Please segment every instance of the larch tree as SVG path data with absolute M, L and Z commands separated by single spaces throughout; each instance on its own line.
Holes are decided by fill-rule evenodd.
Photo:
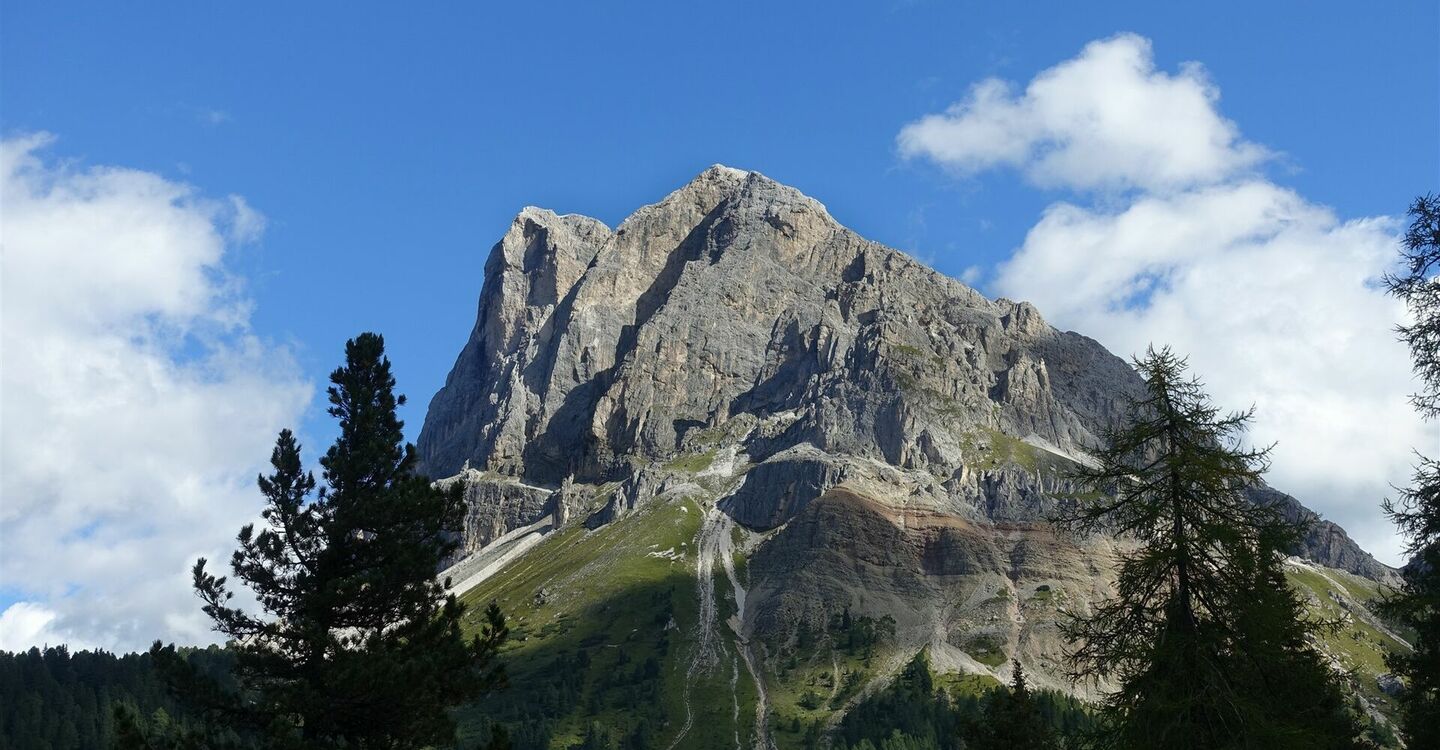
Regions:
M 1267 467 L 1268 449 L 1247 448 L 1242 441 L 1252 412 L 1221 413 L 1188 370 L 1187 362 L 1167 349 L 1150 349 L 1133 363 L 1144 381 L 1144 389 L 1131 403 L 1128 421 L 1109 432 L 1092 455 L 1093 462 L 1076 470 L 1074 478 L 1085 491 L 1056 522 L 1073 533 L 1114 533 L 1134 544 L 1121 554 L 1115 594 L 1085 614 L 1071 613 L 1063 628 L 1072 648 L 1069 661 L 1075 678 L 1106 680 L 1118 686 L 1105 699 L 1099 745 L 1116 748 L 1352 748 L 1360 728 L 1342 714 L 1340 725 L 1313 721 L 1310 704 L 1329 717 L 1335 702 L 1344 703 L 1343 689 L 1310 643 L 1316 625 L 1302 617 L 1300 601 L 1285 587 L 1281 554 L 1294 532 L 1274 508 L 1255 505 L 1246 493 Z M 1318 680 L 1301 686 L 1279 679 L 1279 672 L 1300 665 L 1318 668 L 1305 672 Z
M 1387 499 L 1382 507 L 1404 536 L 1411 559 L 1402 571 L 1403 587 L 1382 604 L 1382 610 L 1413 632 L 1413 651 L 1390 653 L 1386 664 L 1404 680 L 1405 690 L 1399 697 L 1402 714 L 1401 727 L 1411 747 L 1440 747 L 1440 460 L 1440 456 L 1420 454 L 1409 487 L 1398 488 L 1399 500 Z M 1411 314 L 1410 322 L 1397 328 L 1402 340 L 1408 345 L 1421 389 L 1411 397 L 1416 410 L 1428 421 L 1440 416 L 1440 274 L 1440 196 L 1428 195 L 1417 198 L 1408 211 L 1411 221 L 1402 241 L 1402 272 L 1386 276 L 1388 292 L 1405 302 Z

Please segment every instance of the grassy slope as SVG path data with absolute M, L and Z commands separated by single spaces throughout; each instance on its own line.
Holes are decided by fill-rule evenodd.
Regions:
M 575 524 L 558 532 L 464 597 L 472 609 L 472 625 L 487 602 L 497 600 L 510 619 L 513 637 L 503 652 L 514 687 L 485 703 L 485 713 L 510 725 L 518 747 L 564 748 L 581 742 L 593 724 L 604 728 L 620 747 L 668 747 L 686 722 L 687 700 L 692 717 L 683 748 L 751 746 L 757 690 L 738 658 L 733 633 L 723 624 L 736 610 L 727 579 L 715 566 L 720 665 L 689 678 L 700 608 L 695 577 L 697 538 L 705 509 L 693 498 L 658 503 L 593 532 Z M 882 646 L 868 659 L 838 647 L 836 634 L 823 633 L 812 643 L 771 653 L 766 679 L 771 707 L 769 729 L 779 748 L 798 747 L 810 726 L 825 723 L 895 660 Z M 1376 707 L 1389 714 L 1393 702 L 1379 690 L 1375 678 L 1384 672 L 1383 653 L 1400 645 L 1363 607 L 1381 594 L 1377 583 L 1345 573 L 1308 565 L 1290 565 L 1286 572 L 1292 584 L 1307 594 L 1318 617 L 1343 623 L 1325 636 L 1324 648 L 1352 673 L 1358 690 Z M 1034 446 L 985 434 L 985 448 L 995 462 L 1040 469 Z M 701 471 L 714 460 L 714 450 L 678 459 L 672 468 L 687 472 Z M 463 713 L 465 728 L 475 736 L 486 720 L 477 709 Z M 972 675 L 940 678 L 978 691 Z M 745 583 L 745 556 L 736 553 L 737 576 Z M 976 655 L 981 661 L 1004 660 L 999 652 Z
M 1345 572 L 1313 565 L 1287 564 L 1286 574 L 1290 584 L 1309 597 L 1311 611 L 1317 618 L 1335 623 L 1337 627 L 1325 631 L 1322 636 L 1322 647 L 1345 669 L 1351 673 L 1353 681 L 1363 696 L 1385 714 L 1392 714 L 1395 707 L 1392 699 L 1379 690 L 1377 678 L 1388 671 L 1383 663 L 1386 651 L 1407 647 L 1379 623 L 1364 606 L 1383 595 L 1381 584 Z
M 825 724 L 838 709 L 842 709 L 873 680 L 887 653 L 883 647 L 877 647 L 867 660 L 861 651 L 850 652 L 838 646 L 834 636 L 826 634 L 813 647 L 797 649 L 780 660 L 779 667 L 767 676 L 772 708 L 770 722 L 772 734 L 778 748 L 800 747 L 808 729 L 816 723 Z
M 685 718 L 686 683 L 698 613 L 695 579 L 695 542 L 703 511 L 692 499 L 657 504 L 592 532 L 576 524 L 561 530 L 464 597 L 472 609 L 468 625 L 478 626 L 480 610 L 494 599 L 508 616 L 513 635 L 502 653 L 513 686 L 462 715 L 465 730 L 474 735 L 490 716 L 511 725 L 511 734 L 541 735 L 533 745 L 520 742 L 516 746 L 563 748 L 579 742 L 595 722 L 621 743 L 639 731 L 646 747 L 666 747 Z M 734 747 L 737 728 L 742 739 L 748 739 L 754 717 L 754 688 L 734 659 L 734 644 L 724 637 L 724 663 L 711 674 L 701 676 L 689 686 L 689 700 L 696 713 L 684 747 Z M 555 711 L 553 726 L 537 729 L 536 712 Z M 545 694 L 568 680 L 574 684 L 559 702 Z M 733 603 L 721 601 L 721 620 L 733 613 Z M 736 665 L 741 673 L 732 694 L 731 679 Z M 649 660 L 656 662 L 658 674 L 645 674 Z

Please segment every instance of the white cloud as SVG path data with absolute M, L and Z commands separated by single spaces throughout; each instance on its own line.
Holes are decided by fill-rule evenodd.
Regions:
M 964 175 L 997 166 L 1018 167 L 1039 186 L 1093 189 L 1171 189 L 1217 181 L 1266 158 L 1266 150 L 1242 140 L 1235 125 L 1219 115 L 1214 106 L 1220 94 L 1199 64 L 1184 64 L 1175 76 L 1155 69 L 1149 41 L 1130 33 L 1088 44 L 1079 56 L 1042 72 L 1018 95 L 1003 81 L 989 78 L 973 86 L 968 96 L 942 113 L 928 115 L 903 127 L 896 140 L 905 157 L 924 157 Z
M 1347 528 L 1368 550 L 1396 563 L 1399 545 L 1376 507 L 1391 483 L 1404 483 L 1413 447 L 1424 446 L 1428 432 L 1406 403 L 1413 386 L 1406 352 L 1390 332 L 1405 311 L 1374 284 L 1395 254 L 1394 222 L 1383 219 L 1340 220 L 1292 192 L 1264 182 L 1244 182 L 1165 198 L 1147 197 L 1113 213 L 1063 204 L 1050 207 L 1013 258 L 1002 266 L 994 288 L 1004 296 L 1034 300 L 1056 324 L 1093 335 L 1119 354 L 1140 353 L 1150 342 L 1167 343 L 1190 356 L 1193 369 L 1204 378 L 1217 402 L 1231 408 L 1257 407 L 1256 443 L 1277 442 L 1269 481 Z
M 259 239 L 266 227 L 266 221 L 263 215 L 249 206 L 243 197 L 236 195 L 230 195 L 229 199 L 231 211 L 231 220 L 229 230 L 229 236 L 233 241 L 243 243 L 253 242 Z
M 3 613 L 5 647 L 40 637 L 86 647 L 142 648 L 155 638 L 195 643 L 214 639 L 189 588 L 188 567 L 201 554 L 224 562 L 236 529 L 257 513 L 261 502 L 253 484 L 279 427 L 295 423 L 311 394 L 286 350 L 262 342 L 248 327 L 249 302 L 222 264 L 229 243 L 258 236 L 264 219 L 241 199 L 207 200 L 188 187 L 142 171 L 111 167 L 79 168 L 42 157 L 52 138 L 33 134 L 0 143 L 0 244 L 3 299 L 0 303 L 0 420 L 0 583 L 22 599 Z
M 0 651 L 20 652 L 34 646 L 44 647 L 48 645 L 57 645 L 64 642 L 64 638 L 50 629 L 50 625 L 57 617 L 56 613 L 42 606 L 28 602 L 17 602 L 0 613 Z
M 1433 445 L 1435 433 L 1409 410 L 1406 397 L 1414 388 L 1406 352 L 1391 331 L 1405 313 L 1376 283 L 1396 257 L 1398 221 L 1384 217 L 1347 220 L 1252 172 L 1265 150 L 1246 142 L 1217 109 L 1218 91 L 1192 63 L 1174 77 L 1153 71 L 1148 40 L 1124 35 L 1088 45 L 1080 55 L 1038 75 L 1018 98 L 994 81 L 979 84 L 965 103 L 906 127 L 899 137 L 903 150 L 967 172 L 1003 165 L 1021 170 L 1038 184 L 1087 191 L 1093 188 L 1128 188 L 1126 198 L 1054 203 L 1047 209 L 1012 258 L 997 268 L 992 288 L 1007 297 L 1032 300 L 1055 325 L 1091 335 L 1122 356 L 1139 352 L 1154 341 L 1186 354 L 1218 403 L 1229 408 L 1257 407 L 1254 441 L 1277 442 L 1270 482 L 1345 527 L 1363 546 L 1391 564 L 1400 561 L 1400 545 L 1377 503 L 1408 476 L 1413 448 Z

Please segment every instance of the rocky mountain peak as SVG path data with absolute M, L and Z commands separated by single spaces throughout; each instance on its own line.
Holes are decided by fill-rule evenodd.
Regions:
M 1127 364 L 1084 335 L 1055 330 L 1030 303 L 990 299 L 894 250 L 866 240 L 835 221 L 818 201 L 758 173 L 714 165 L 658 202 L 641 208 L 612 230 L 597 220 L 530 207 L 521 210 L 487 260 L 476 324 L 443 388 L 431 403 L 418 444 L 426 473 L 447 477 L 467 466 L 510 487 L 473 511 L 472 550 L 548 514 L 616 516 L 689 479 L 669 468 L 694 456 L 726 456 L 744 469 L 743 482 L 718 502 L 734 519 L 755 530 L 778 529 L 835 486 L 864 487 L 867 498 L 984 523 L 1036 523 L 1052 510 L 1065 472 L 1123 412 L 1140 381 Z M 1314 554 L 1368 576 L 1389 574 L 1331 524 L 1315 537 Z M 558 507 L 561 486 L 618 488 L 595 507 Z
M 819 202 L 760 174 L 715 165 L 656 203 L 640 208 L 612 230 L 594 219 L 527 207 L 517 215 L 486 261 L 476 325 L 427 415 L 418 445 L 426 473 L 464 487 L 468 507 L 463 550 L 444 576 L 474 604 L 500 598 L 545 654 L 572 653 L 572 622 L 600 627 L 615 611 L 654 608 L 610 635 L 629 643 L 637 623 L 677 630 L 683 646 L 662 669 L 691 687 L 713 681 L 737 697 L 716 710 L 716 745 L 729 747 L 741 724 L 762 740 L 770 733 L 770 714 L 795 716 L 806 701 L 838 718 L 846 709 L 845 686 L 878 686 L 922 649 L 935 669 L 1005 681 L 1012 658 L 1023 663 L 1034 684 L 1084 695 L 1098 686 L 1074 684 L 1063 673 L 1062 611 L 1086 609 L 1111 591 L 1117 551 L 1129 542 L 1100 533 L 1077 539 L 1056 533 L 1046 519 L 1073 496 L 1068 475 L 1144 384 L 1128 364 L 1081 334 L 1057 331 L 1030 302 L 993 299 L 840 225 Z M 1353 618 L 1370 630 L 1365 649 L 1394 638 L 1363 604 L 1393 573 L 1292 497 L 1261 485 L 1251 495 L 1313 525 L 1296 559 L 1286 563 L 1319 612 Z M 838 641 L 847 621 L 885 632 L 885 658 L 849 663 L 842 683 Z M 704 746 L 687 702 L 683 715 L 668 715 L 676 746 Z M 1335 651 L 1375 682 L 1380 658 L 1355 657 L 1356 640 Z M 737 687 L 743 669 L 754 689 L 754 721 L 742 720 Z M 833 698 L 802 698 L 828 678 Z

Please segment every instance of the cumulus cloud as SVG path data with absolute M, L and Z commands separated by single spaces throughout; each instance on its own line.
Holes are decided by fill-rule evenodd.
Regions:
M 1414 389 L 1407 353 L 1391 331 L 1406 313 L 1377 283 L 1396 256 L 1398 221 L 1385 217 L 1345 219 L 1254 172 L 1265 150 L 1246 142 L 1218 110 L 1218 91 L 1196 63 L 1172 76 L 1154 70 L 1147 40 L 1124 35 L 1090 44 L 1077 57 L 1042 73 L 1016 98 L 1000 82 L 982 82 L 962 104 L 907 126 L 900 136 L 902 151 L 970 172 L 1000 166 L 1016 168 L 1041 185 L 1068 188 L 1071 196 L 1048 207 L 1011 258 L 996 268 L 992 288 L 1004 296 L 1033 301 L 1055 325 L 1092 335 L 1118 354 L 1133 354 L 1155 341 L 1187 354 L 1219 404 L 1232 408 L 1258 407 L 1253 440 L 1277 443 L 1269 481 L 1345 527 L 1364 547 L 1391 563 L 1399 562 L 1400 545 L 1377 506 L 1392 484 L 1405 482 L 1414 448 L 1432 445 L 1434 432 L 1410 410 L 1405 396 Z M 1092 197 L 1098 187 L 1128 189 L 1124 199 Z
M 278 428 L 295 423 L 313 391 L 285 350 L 265 343 L 250 330 L 244 286 L 224 271 L 224 255 L 232 243 L 255 238 L 264 219 L 237 196 L 217 201 L 152 173 L 116 167 L 82 167 L 46 158 L 49 135 L 30 135 L 0 141 L 0 244 L 3 248 L 0 311 L 0 416 L 0 582 L 17 601 L 0 614 L 0 649 L 44 641 L 120 649 L 145 647 L 154 637 L 194 644 L 214 639 L 189 589 L 187 570 L 197 556 L 225 559 L 236 529 L 260 510 L 254 483 Z
M 1176 75 L 1155 70 L 1149 41 L 1131 33 L 1089 43 L 1077 57 L 1042 72 L 1018 95 L 1007 82 L 990 78 L 974 85 L 967 96 L 941 113 L 927 115 L 903 127 L 897 139 L 902 156 L 926 158 L 964 175 L 999 166 L 1019 167 L 1031 181 L 1043 186 L 1091 189 L 1171 189 L 1219 181 L 1266 158 L 1266 150 L 1241 139 L 1237 127 L 1214 108 L 1220 94 L 1199 64 L 1185 64 Z
M 1386 219 L 1341 220 L 1290 191 L 1265 182 L 1247 182 L 1164 198 L 1147 197 L 1112 213 L 1063 203 L 1049 208 L 1012 259 L 1002 265 L 994 287 L 1005 296 L 1034 300 L 1056 324 L 1094 335 L 1119 354 L 1141 352 L 1149 342 L 1168 343 L 1187 354 L 1219 402 L 1232 408 L 1258 407 L 1255 441 L 1276 444 L 1270 481 L 1346 527 L 1369 550 L 1395 562 L 1399 551 L 1391 528 L 1375 507 L 1392 482 L 1403 483 L 1412 459 L 1411 448 L 1426 445 L 1427 430 L 1409 407 L 1406 396 L 1413 389 L 1407 353 L 1389 332 L 1405 311 L 1375 285 L 1395 255 L 1394 221 Z
M 20 602 L 10 606 L 0 613 L 0 651 L 22 651 L 34 646 L 58 645 L 66 640 L 48 627 L 56 618 L 56 613 L 42 606 L 29 602 Z

